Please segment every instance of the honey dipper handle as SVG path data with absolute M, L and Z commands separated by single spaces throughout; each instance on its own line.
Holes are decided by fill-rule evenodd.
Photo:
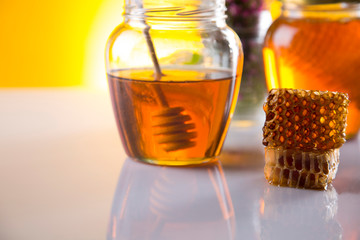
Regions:
M 156 53 L 153 42 L 149 33 L 150 27 L 143 18 L 142 21 L 145 26 L 144 30 L 143 31 L 146 41 L 151 58 L 151 59 L 153 63 L 155 72 L 154 73 L 154 77 L 156 81 L 160 81 L 162 76 L 161 68 L 160 67 Z M 167 107 L 169 106 L 167 102 L 166 98 L 159 85 L 154 85 L 154 89 L 156 93 L 158 96 L 159 102 L 163 107 Z M 136 1 L 139 8 L 144 8 L 140 0 Z
M 156 81 L 159 81 L 161 78 L 162 74 L 160 66 L 158 61 L 153 43 L 151 37 L 149 33 L 150 28 L 145 21 L 146 20 L 143 21 L 146 26 L 143 32 L 144 32 L 145 37 L 149 51 L 154 67 L 155 71 L 154 76 Z M 167 102 L 166 98 L 159 85 L 155 84 L 154 86 L 154 90 L 155 90 L 161 105 L 164 107 L 168 107 L 169 106 Z
M 145 20 L 143 21 L 146 26 L 144 30 L 144 33 L 147 44 L 152 61 L 154 66 L 155 72 L 155 80 L 159 81 L 161 78 L 162 74 L 160 66 L 158 60 L 153 43 L 153 42 L 149 33 L 150 27 L 145 21 Z

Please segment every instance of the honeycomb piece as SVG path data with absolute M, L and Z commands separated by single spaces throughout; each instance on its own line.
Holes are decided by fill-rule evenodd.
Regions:
M 323 152 L 318 151 L 308 152 L 295 149 L 285 149 L 282 147 L 265 147 L 265 158 L 266 162 L 264 170 L 265 176 L 269 183 L 275 185 L 292 187 L 296 188 L 327 189 L 328 184 L 334 179 L 338 168 L 339 160 L 339 149 L 331 149 Z
M 263 145 L 271 147 L 277 147 L 281 146 L 287 149 L 317 150 L 324 151 L 341 147 L 345 141 L 345 129 L 346 125 L 347 109 L 349 102 L 348 95 L 344 93 L 326 91 L 310 90 L 286 89 L 272 89 L 269 93 L 266 103 L 264 105 L 264 110 L 266 114 L 266 120 L 263 129 Z

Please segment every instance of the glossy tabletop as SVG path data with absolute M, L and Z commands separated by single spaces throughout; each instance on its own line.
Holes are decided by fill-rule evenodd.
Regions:
M 209 166 L 190 168 L 163 167 L 139 163 L 127 158 L 123 150 L 117 132 L 107 92 L 79 89 L 35 89 L 31 90 L 1 90 L 0 95 L 0 158 L 0 191 L 0 239 L 8 240 L 17 239 L 67 239 L 81 240 L 100 239 L 154 239 L 158 240 L 193 239 L 212 239 L 216 240 L 237 239 L 351 239 L 360 239 L 360 139 L 349 140 L 341 149 L 339 171 L 332 185 L 325 191 L 294 189 L 271 186 L 265 181 L 263 173 L 264 157 L 261 142 L 261 126 L 244 129 L 235 126 L 231 127 L 219 162 Z

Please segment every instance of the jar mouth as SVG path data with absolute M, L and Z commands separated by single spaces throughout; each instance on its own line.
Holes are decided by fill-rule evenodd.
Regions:
M 307 4 L 303 5 L 291 3 L 283 3 L 283 15 L 286 17 L 296 18 L 300 18 L 325 19 L 336 21 L 345 19 L 360 18 L 360 3 L 340 3 L 318 4 Z
M 125 9 L 124 16 L 130 19 L 137 19 L 150 18 L 154 20 L 163 21 L 197 21 L 213 19 L 224 19 L 228 16 L 225 15 L 226 8 L 219 6 L 208 8 L 186 7 L 168 7 L 146 8 L 139 8 L 136 6 L 126 6 Z
M 312 12 L 314 11 L 333 12 L 352 11 L 356 11 L 360 10 L 360 3 L 351 2 L 345 3 L 347 2 L 331 3 L 323 3 L 307 4 L 303 4 L 292 2 L 284 2 L 282 8 L 283 6 L 283 10 L 290 10 L 288 11 L 297 10 Z

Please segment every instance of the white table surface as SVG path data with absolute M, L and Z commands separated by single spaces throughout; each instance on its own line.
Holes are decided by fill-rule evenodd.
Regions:
M 108 93 L 94 90 L 65 88 L 61 89 L 10 89 L 0 90 L 0 240 L 47 240 L 154 239 L 158 240 L 197 239 L 203 240 L 254 239 L 344 239 L 355 240 L 360 239 L 360 148 L 359 139 L 347 142 L 341 149 L 340 167 L 332 187 L 325 191 L 302 190 L 270 186 L 263 177 L 263 149 L 261 143 L 261 127 L 248 130 L 231 128 L 221 157 L 222 163 L 200 168 L 177 168 L 152 166 L 127 159 L 118 136 Z

